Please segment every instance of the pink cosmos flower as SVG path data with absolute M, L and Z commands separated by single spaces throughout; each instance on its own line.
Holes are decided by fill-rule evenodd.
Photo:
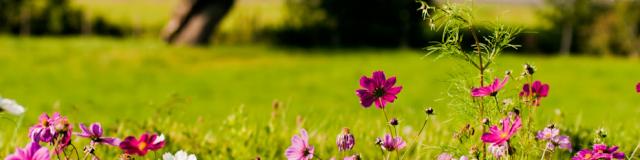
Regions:
M 61 114 L 57 112 L 52 115 L 51 119 L 46 113 L 41 114 L 39 118 L 39 123 L 32 126 L 29 130 L 29 136 L 33 141 L 42 142 L 53 144 L 57 144 L 55 151 L 58 153 L 70 144 L 71 140 L 72 133 L 73 127 L 66 117 L 59 115 Z
M 516 133 L 518 129 L 522 127 L 521 121 L 519 116 L 515 115 L 515 119 L 512 124 L 511 117 L 513 116 L 506 117 L 502 120 L 501 121 L 502 125 L 501 129 L 497 128 L 499 127 L 494 125 L 495 126 L 490 127 L 490 133 L 484 133 L 481 138 L 483 142 L 487 143 L 491 143 L 495 145 L 500 145 L 506 142 Z
M 23 149 L 18 148 L 14 154 L 9 155 L 4 159 L 7 160 L 50 160 L 50 155 L 49 150 L 45 147 L 41 147 L 38 143 L 38 141 L 32 141 Z
M 537 133 L 536 138 L 539 140 L 550 140 L 555 137 L 559 135 L 559 129 L 555 128 L 551 128 L 547 127 Z
M 593 149 L 594 150 L 588 149 L 584 149 L 578 152 L 572 159 L 573 160 L 588 160 L 607 159 L 625 159 L 625 154 L 622 152 L 618 151 L 617 152 L 618 148 L 617 146 L 613 146 L 609 148 L 606 144 L 594 144 Z
M 593 152 L 597 154 L 600 158 L 609 159 L 625 159 L 625 154 L 622 152 L 618 151 L 618 146 L 607 147 L 607 145 L 605 144 L 594 144 L 593 148 Z
M 527 97 L 531 95 L 533 98 L 533 100 L 532 105 L 537 106 L 539 106 L 540 102 L 540 101 L 543 97 L 547 97 L 549 89 L 549 85 L 548 84 L 544 84 L 539 81 L 535 81 L 532 85 L 528 84 L 526 84 L 523 86 L 523 90 L 520 92 L 519 96 L 522 97 Z
M 300 130 L 300 135 L 294 135 L 291 140 L 292 145 L 288 147 L 285 152 L 285 156 L 286 156 L 288 160 L 309 160 L 313 158 L 314 151 L 314 147 L 309 145 L 307 132 L 304 128 Z
M 437 158 L 437 160 L 468 160 L 468 157 L 464 156 L 458 157 L 460 158 L 456 158 L 452 155 L 447 153 L 444 153 L 440 154 Z
M 104 144 L 108 144 L 114 146 L 119 146 L 120 140 L 116 138 L 104 137 L 103 136 L 103 129 L 100 124 L 100 123 L 92 123 L 89 129 L 85 124 L 81 123 L 79 125 L 82 132 L 80 133 L 76 133 L 76 135 L 82 137 L 91 139 L 91 143 Z
M 542 130 L 537 133 L 536 138 L 539 140 L 546 141 L 547 143 L 547 147 L 545 147 L 549 150 L 553 150 L 557 147 L 561 149 L 571 150 L 572 146 L 568 136 L 563 136 L 559 135 L 559 129 L 555 128 L 547 127 L 546 128 Z
M 595 155 L 595 154 L 592 150 L 588 149 L 584 149 L 580 151 L 573 157 L 572 156 L 572 160 L 594 160 L 598 159 L 597 155 Z
M 146 133 L 141 135 L 139 139 L 137 139 L 133 136 L 126 137 L 119 145 L 119 146 L 125 153 L 133 155 L 138 155 L 142 156 L 146 155 L 149 150 L 154 151 L 156 151 L 164 147 L 165 143 L 164 139 L 164 135 L 162 135 L 158 136 L 157 134 L 153 134 L 151 135 Z
M 393 137 L 389 134 L 386 134 L 383 140 L 382 139 L 382 143 L 381 147 L 386 150 L 389 151 L 399 150 L 405 147 L 406 147 L 406 143 L 403 141 L 401 137 L 391 138 Z
M 29 136 L 33 141 L 50 142 L 51 142 L 52 138 L 55 133 L 55 128 L 54 130 L 52 123 L 51 125 L 51 120 L 47 114 L 46 113 L 42 113 L 39 118 L 39 123 L 32 126 L 29 130 Z
M 505 76 L 502 82 L 497 78 L 495 79 L 493 83 L 488 86 L 486 86 L 478 88 L 473 88 L 471 92 L 472 96 L 475 97 L 494 96 L 496 96 L 498 91 L 504 87 L 508 80 L 508 76 Z
M 360 99 L 360 103 L 363 107 L 367 108 L 371 106 L 375 102 L 376 107 L 382 109 L 386 106 L 387 103 L 392 103 L 397 97 L 396 95 L 402 90 L 402 86 L 394 86 L 396 82 L 396 77 L 391 77 L 387 80 L 383 71 L 377 71 L 373 73 L 371 78 L 364 76 L 361 77 L 360 82 L 361 89 L 356 90 L 356 94 Z

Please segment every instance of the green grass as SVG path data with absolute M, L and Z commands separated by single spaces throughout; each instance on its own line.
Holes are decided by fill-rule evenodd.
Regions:
M 281 159 L 291 136 L 297 134 L 296 117 L 304 118 L 303 127 L 310 131 L 317 152 L 324 158 L 338 154 L 334 146 L 335 137 L 343 126 L 351 128 L 357 139 L 356 151 L 363 153 L 366 158 L 374 158 L 380 153 L 372 144 L 374 138 L 384 133 L 382 112 L 376 109 L 362 109 L 354 92 L 360 76 L 379 70 L 398 77 L 398 83 L 404 87 L 397 101 L 389 107 L 390 114 L 400 118 L 404 130 L 411 130 L 413 135 L 422 123 L 424 106 L 434 107 L 438 116 L 427 128 L 422 152 L 409 154 L 413 157 L 432 157 L 441 151 L 437 146 L 455 144 L 450 135 L 466 123 L 448 103 L 446 96 L 452 78 L 461 75 L 476 76 L 463 72 L 468 67 L 455 60 L 444 59 L 435 61 L 430 57 L 423 58 L 424 52 L 409 50 L 361 49 L 347 50 L 321 50 L 287 49 L 264 46 L 216 46 L 208 48 L 193 48 L 168 46 L 157 40 L 114 39 L 89 37 L 39 38 L 0 37 L 0 96 L 15 99 L 28 109 L 19 133 L 18 146 L 23 146 L 27 140 L 26 133 L 28 126 L 34 124 L 39 113 L 59 111 L 70 118 L 73 123 L 99 121 L 108 128 L 106 134 L 121 137 L 152 131 L 162 132 L 168 135 L 169 145 L 164 151 L 188 150 L 205 159 L 246 159 L 258 156 L 268 159 Z M 550 97 L 543 99 L 536 126 L 540 128 L 555 120 L 555 109 L 561 110 L 565 118 L 555 122 L 568 127 L 576 125 L 586 128 L 589 133 L 602 126 L 609 131 L 609 142 L 620 146 L 629 155 L 639 136 L 640 95 L 634 92 L 633 87 L 640 79 L 637 75 L 638 62 L 615 58 L 603 59 L 588 57 L 551 57 L 508 54 L 499 59 L 492 75 L 500 75 L 509 68 L 519 75 L 523 63 L 528 62 L 537 65 L 536 78 L 551 85 Z M 8 121 L 0 121 L 1 157 L 13 151 L 10 141 L 13 125 Z M 273 100 L 280 100 L 286 106 L 277 112 L 282 117 L 270 122 Z M 506 87 L 515 94 L 521 83 L 513 80 Z M 235 113 L 242 105 L 245 111 L 230 122 L 227 116 Z M 87 140 L 73 139 L 75 144 L 85 144 Z M 276 122 L 271 128 L 266 125 Z M 1 115 L 12 119 L 16 117 Z

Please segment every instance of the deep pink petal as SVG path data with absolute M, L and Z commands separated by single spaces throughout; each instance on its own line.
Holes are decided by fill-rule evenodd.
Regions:
M 492 134 L 488 133 L 484 133 L 481 138 L 482 141 L 486 143 L 495 143 L 499 142 L 501 138 L 500 139 L 499 135 Z
M 38 149 L 34 154 L 32 160 L 50 160 L 50 154 L 48 149 L 43 147 L 43 148 Z
M 636 86 L 636 90 L 639 94 L 640 92 L 640 81 Z
M 360 80 L 360 86 L 363 88 L 370 90 L 374 90 L 375 88 L 375 84 L 373 80 L 374 79 L 371 79 L 365 76 L 362 76 Z
M 369 92 L 369 91 L 362 89 L 360 89 L 356 91 L 357 96 L 360 98 L 360 103 L 363 107 L 367 108 L 371 106 L 373 103 L 375 99 L 375 98 L 372 93 Z
M 101 123 L 93 123 L 91 126 L 91 130 L 93 134 L 97 137 L 102 137 L 103 133 L 103 130 L 100 124 Z
M 480 88 L 476 88 L 472 89 L 471 94 L 474 97 L 478 97 L 487 96 L 491 95 L 491 91 L 490 88 L 486 87 L 482 87 Z
M 549 85 L 547 84 L 545 84 L 541 86 L 539 93 L 540 97 L 547 97 L 549 89 Z
M 92 137 L 90 136 L 94 134 L 89 130 L 85 124 L 81 123 L 79 125 L 79 129 L 80 128 L 82 132 L 79 134 L 77 134 L 78 136 L 87 138 Z
M 394 95 L 389 94 L 385 95 L 381 98 L 385 101 L 388 102 L 394 102 L 395 98 L 396 99 L 398 98 Z
M 389 89 L 395 85 L 396 81 L 396 77 L 390 77 L 389 79 L 385 80 L 383 87 L 385 89 Z
M 376 71 L 374 72 L 373 73 L 372 78 L 376 85 L 376 86 L 380 86 L 384 84 L 386 80 L 386 79 L 385 75 L 383 71 Z
M 391 94 L 396 95 L 402 90 L 402 86 L 398 86 L 396 87 L 392 87 L 387 90 L 386 91 L 387 94 Z

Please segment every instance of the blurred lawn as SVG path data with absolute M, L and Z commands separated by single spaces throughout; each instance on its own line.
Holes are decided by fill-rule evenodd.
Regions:
M 443 99 L 453 74 L 460 74 L 466 66 L 455 61 L 445 59 L 434 62 L 431 57 L 423 58 L 423 52 L 408 50 L 359 49 L 355 50 L 309 50 L 274 48 L 262 46 L 217 46 L 209 48 L 188 48 L 168 46 L 159 41 L 84 37 L 54 38 L 30 38 L 0 37 L 0 95 L 15 99 L 28 108 L 22 132 L 26 132 L 26 126 L 33 124 L 38 115 L 43 112 L 61 111 L 75 122 L 89 122 L 100 121 L 107 126 L 122 121 L 141 121 L 151 119 L 160 110 L 169 110 L 176 121 L 190 127 L 212 127 L 220 125 L 222 120 L 240 106 L 245 106 L 250 123 L 264 124 L 270 115 L 272 101 L 277 98 L 287 105 L 287 123 L 293 126 L 296 114 L 306 118 L 305 127 L 331 135 L 338 132 L 340 127 L 349 126 L 355 128 L 366 126 L 376 126 L 381 123 L 381 113 L 374 109 L 362 109 L 354 92 L 358 87 L 358 78 L 375 70 L 383 70 L 389 75 L 397 75 L 399 84 L 404 87 L 397 102 L 391 105 L 389 110 L 406 124 L 415 128 L 420 124 L 425 106 L 434 106 L 441 122 L 456 119 Z M 529 62 L 539 67 L 535 77 L 551 85 L 550 96 L 542 101 L 539 127 L 550 123 L 557 108 L 567 116 L 563 124 L 577 124 L 593 129 L 606 126 L 611 137 L 626 142 L 623 147 L 634 145 L 639 130 L 640 95 L 634 92 L 634 86 L 640 79 L 637 75 L 639 63 L 623 59 L 602 59 L 586 57 L 556 57 L 504 55 L 498 62 L 495 74 L 501 76 L 506 69 L 513 69 L 515 73 L 520 73 L 522 63 Z M 519 84 L 513 80 L 507 87 L 515 92 L 520 88 Z M 443 123 L 445 128 L 458 128 L 460 122 Z M 292 133 L 288 130 L 277 132 Z

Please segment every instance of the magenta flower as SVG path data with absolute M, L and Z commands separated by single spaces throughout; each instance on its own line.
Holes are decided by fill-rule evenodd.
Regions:
M 402 139 L 401 137 L 391 138 L 393 137 L 389 134 L 386 134 L 383 140 L 382 139 L 382 143 L 381 147 L 386 150 L 389 151 L 399 150 L 405 147 L 406 145 L 406 144 Z
M 639 94 L 640 92 L 640 81 L 636 86 L 636 90 Z
M 502 125 L 501 129 L 497 128 L 499 127 L 494 125 L 495 126 L 490 127 L 490 133 L 484 133 L 481 138 L 483 142 L 487 143 L 491 143 L 495 145 L 500 145 L 506 142 L 516 133 L 518 129 L 522 127 L 521 121 L 519 116 L 515 115 L 515 119 L 512 124 L 511 117 L 513 116 L 506 117 L 502 120 L 501 121 Z
M 309 145 L 307 132 L 304 128 L 300 130 L 300 135 L 294 135 L 291 140 L 292 145 L 288 147 L 285 152 L 285 156 L 286 156 L 288 160 L 309 160 L 313 158 L 314 151 L 314 147 Z
M 356 90 L 356 94 L 360 99 L 360 103 L 363 107 L 367 108 L 371 106 L 375 102 L 376 107 L 382 109 L 386 106 L 387 103 L 392 103 L 397 97 L 396 95 L 401 91 L 402 87 L 400 86 L 394 86 L 396 82 L 396 77 L 391 77 L 388 79 L 385 78 L 384 72 L 380 71 L 375 71 L 371 78 L 364 76 L 361 77 L 360 82 L 361 89 Z
M 37 141 L 32 141 L 23 149 L 18 148 L 14 154 L 9 155 L 4 159 L 7 160 L 50 160 L 50 155 L 49 150 L 45 147 L 41 147 L 38 143 Z
M 51 120 L 47 114 L 46 113 L 42 113 L 39 118 L 39 123 L 32 126 L 29 130 L 29 136 L 33 141 L 37 141 L 46 142 L 46 143 L 51 142 L 54 134 L 55 134 L 55 130 L 52 126 L 51 124 Z
M 613 146 L 609 148 L 606 144 L 596 144 L 592 147 L 593 149 L 594 150 L 588 149 L 584 149 L 578 152 L 572 159 L 573 160 L 588 160 L 607 159 L 625 159 L 625 154 L 622 152 L 618 151 L 618 147 L 617 146 Z
M 344 128 L 342 133 L 337 136 L 336 144 L 337 144 L 339 151 L 345 151 L 350 150 L 354 147 L 355 143 L 355 139 L 353 135 L 354 134 L 351 134 L 348 128 Z
M 89 129 L 85 124 L 80 123 L 79 126 L 82 131 L 81 133 L 76 133 L 76 135 L 82 137 L 91 139 L 91 143 L 94 144 L 94 143 L 101 144 L 106 144 L 114 146 L 119 146 L 120 140 L 116 138 L 104 137 L 103 136 L 103 130 L 100 124 L 100 123 L 92 123 Z
M 598 159 L 597 155 L 595 155 L 593 151 L 589 149 L 584 149 L 580 151 L 573 157 L 572 156 L 572 160 L 594 160 Z
M 491 85 L 483 87 L 477 88 L 473 88 L 471 92 L 472 96 L 475 97 L 494 96 L 496 96 L 498 91 L 504 87 L 508 80 L 508 76 L 505 76 L 502 82 L 497 78 L 494 81 Z
M 53 144 L 57 144 L 55 151 L 58 153 L 69 145 L 71 141 L 73 127 L 66 117 L 62 116 L 57 112 L 52 115 L 51 119 L 46 113 L 41 114 L 40 119 L 39 117 L 40 122 L 29 129 L 29 136 L 33 141 L 42 142 Z
M 549 89 L 549 85 L 547 84 L 543 84 L 539 81 L 535 81 L 532 85 L 528 84 L 526 84 L 523 86 L 523 90 L 520 92 L 519 96 L 521 97 L 525 97 L 532 96 L 533 101 L 532 104 L 532 105 L 537 106 L 539 106 L 540 102 L 540 101 L 543 97 L 547 97 Z
M 607 147 L 607 145 L 605 144 L 594 144 L 593 148 L 593 152 L 600 156 L 599 157 L 599 158 L 610 159 L 625 159 L 625 154 L 622 152 L 618 151 L 618 146 Z
M 154 151 L 156 151 L 164 147 L 165 143 L 164 139 L 164 135 L 162 135 L 158 136 L 157 134 L 153 134 L 151 135 L 146 133 L 141 135 L 139 139 L 137 139 L 133 136 L 126 137 L 119 145 L 119 146 L 125 153 L 133 155 L 138 155 L 142 156 L 146 155 L 149 150 Z

